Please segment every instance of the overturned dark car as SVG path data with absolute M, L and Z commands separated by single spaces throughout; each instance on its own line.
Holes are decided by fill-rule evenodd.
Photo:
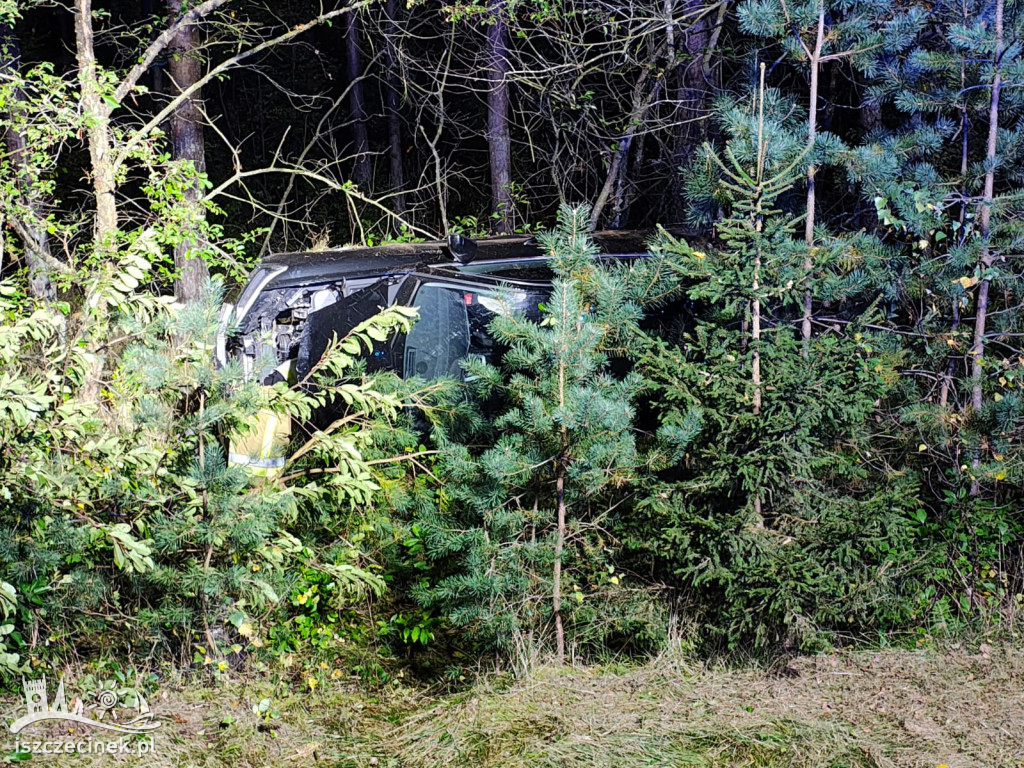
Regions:
M 408 334 L 398 334 L 376 349 L 367 364 L 369 370 L 391 370 L 406 378 L 432 379 L 461 376 L 461 361 L 473 355 L 492 362 L 496 351 L 487 326 L 500 310 L 540 315 L 538 307 L 550 294 L 552 275 L 548 258 L 537 239 L 525 236 L 486 238 L 474 241 L 455 234 L 446 241 L 272 255 L 254 271 L 235 306 L 225 305 L 217 341 L 218 360 L 240 359 L 246 374 L 269 384 L 281 377 L 302 379 L 320 359 L 330 343 L 382 309 L 394 305 L 418 307 L 420 317 Z M 611 260 L 642 258 L 648 256 L 642 232 L 606 232 L 593 235 L 602 257 Z
M 551 258 L 536 239 L 528 236 L 487 238 L 474 241 L 455 234 L 446 241 L 280 254 L 265 259 L 251 276 L 235 305 L 224 305 L 215 350 L 220 363 L 240 362 L 246 378 L 265 384 L 305 381 L 331 344 L 380 311 L 391 306 L 417 307 L 418 319 L 407 334 L 395 334 L 376 345 L 366 364 L 369 371 L 390 370 L 407 379 L 462 378 L 464 360 L 473 357 L 494 364 L 502 351 L 489 334 L 489 323 L 500 313 L 517 312 L 540 319 L 542 305 L 552 291 Z M 256 430 L 230 439 L 229 463 L 246 467 L 255 474 L 273 478 L 284 468 L 293 424 L 269 410 L 263 410 Z M 619 262 L 648 257 L 645 233 L 616 231 L 592 235 L 601 260 Z

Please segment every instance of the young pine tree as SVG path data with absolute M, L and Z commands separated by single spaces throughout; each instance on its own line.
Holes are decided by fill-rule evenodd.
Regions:
M 1019 119 L 1023 102 L 1018 87 L 1023 69 L 1018 46 L 1010 44 L 1024 33 L 1024 23 L 1010 2 L 937 3 L 931 11 L 927 32 L 898 56 L 881 60 L 873 95 L 907 115 L 900 130 L 876 135 L 856 153 L 852 172 L 874 199 L 888 239 L 902 245 L 893 280 L 908 286 L 893 319 L 938 343 L 924 347 L 926 363 L 941 385 L 919 393 L 917 399 L 939 407 L 929 409 L 933 423 L 921 425 L 932 438 L 947 430 L 935 429 L 937 422 L 950 421 L 948 410 L 961 412 L 967 429 L 948 437 L 974 458 L 968 480 L 977 496 L 979 480 L 990 480 L 1000 467 L 979 465 L 993 423 L 992 394 L 1010 395 L 998 381 L 1017 352 L 1001 335 L 1019 333 L 1020 280 L 1005 262 L 1024 242 L 1020 220 L 1024 126 Z
M 796 71 L 798 83 L 806 79 L 806 133 L 811 149 L 804 164 L 806 195 L 803 222 L 804 245 L 802 282 L 804 287 L 801 327 L 805 356 L 809 348 L 806 342 L 811 338 L 818 281 L 828 272 L 831 236 L 817 228 L 817 183 L 820 166 L 838 161 L 842 147 L 837 137 L 820 131 L 818 114 L 823 105 L 821 83 L 826 70 L 846 64 L 856 72 L 874 68 L 880 49 L 890 53 L 899 51 L 910 42 L 923 25 L 925 14 L 918 8 L 898 9 L 884 0 L 859 0 L 838 2 L 823 0 L 744 0 L 738 7 L 739 25 L 745 32 L 776 43 Z
M 876 625 L 900 618 L 904 571 L 912 558 L 908 505 L 913 503 L 914 484 L 871 463 L 866 426 L 877 402 L 893 386 L 898 358 L 867 333 L 863 311 L 847 310 L 848 318 L 806 341 L 801 335 L 803 244 L 797 233 L 800 217 L 786 209 L 801 205 L 791 193 L 801 177 L 809 146 L 789 103 L 776 92 L 764 89 L 763 78 L 750 109 L 733 105 L 720 116 L 728 139 L 722 153 L 706 148 L 711 187 L 725 212 L 712 247 L 696 250 L 665 235 L 654 251 L 674 256 L 678 282 L 695 303 L 695 323 L 676 344 L 663 339 L 644 357 L 639 370 L 650 380 L 664 425 L 700 424 L 683 460 L 653 480 L 632 521 L 631 542 L 671 570 L 709 631 L 729 642 L 809 644 L 823 631 Z
M 952 567 L 936 573 L 940 590 L 961 615 L 968 616 L 997 595 L 1009 596 L 1005 548 L 1020 536 L 1020 483 L 1024 476 L 1024 456 L 1019 448 L 1024 429 L 1019 388 L 1024 372 L 1020 350 L 1022 282 L 1012 263 L 1024 243 L 1022 226 L 1024 139 L 1020 86 L 1024 72 L 1019 41 L 1024 31 L 1019 2 L 939 2 L 929 6 L 928 26 L 900 55 L 880 57 L 872 97 L 888 106 L 897 130 L 879 131 L 854 153 L 852 172 L 878 208 L 881 232 L 895 253 L 888 266 L 893 291 L 889 323 L 916 343 L 908 346 L 915 375 L 906 377 L 900 406 L 885 427 L 894 438 L 889 445 L 909 469 L 922 475 L 930 492 L 922 502 L 922 530 L 946 542 Z
M 605 522 L 644 460 L 637 448 L 634 404 L 642 386 L 637 374 L 614 375 L 609 349 L 634 332 L 642 312 L 628 299 L 621 274 L 607 270 L 594 260 L 597 251 L 587 233 L 588 209 L 562 208 L 557 229 L 541 238 L 553 258 L 557 279 L 540 323 L 521 315 L 499 315 L 490 326 L 497 342 L 508 347 L 500 367 L 471 366 L 477 396 L 502 403 L 486 448 L 475 448 L 473 439 L 459 442 L 442 438 L 443 459 L 438 467 L 445 484 L 436 510 L 421 515 L 418 528 L 439 576 L 415 592 L 424 606 L 444 613 L 454 625 L 469 628 L 479 641 L 509 650 L 528 637 L 541 646 L 551 640 L 560 662 L 569 648 L 624 630 L 615 605 L 627 602 L 608 557 L 614 542 L 604 530 Z

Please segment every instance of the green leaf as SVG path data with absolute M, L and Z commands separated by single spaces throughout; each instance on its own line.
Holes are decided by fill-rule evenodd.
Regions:
M 15 587 L 6 581 L 0 581 L 0 617 L 5 619 L 13 613 L 17 604 L 17 593 Z

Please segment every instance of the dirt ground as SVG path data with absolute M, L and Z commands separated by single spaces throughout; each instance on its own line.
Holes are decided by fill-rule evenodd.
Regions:
M 745 766 L 1024 768 L 1024 648 L 982 644 L 967 648 L 846 652 L 790 658 L 769 668 L 710 666 L 672 653 L 643 666 L 540 668 L 525 678 L 491 677 L 458 694 L 436 694 L 407 687 L 375 695 L 338 681 L 335 689 L 290 692 L 259 679 L 158 690 L 149 702 L 160 723 L 151 755 L 32 756 L 27 765 L 84 766 L 254 767 L 309 765 L 397 768 L 456 766 L 506 767 Z M 83 736 L 66 728 L 33 726 L 32 739 L 79 739 Z M 0 737 L 0 763 L 16 761 L 13 736 Z M 10 698 L 0 707 L 7 724 L 24 712 L 24 705 Z M 264 714 L 252 711 L 269 698 Z

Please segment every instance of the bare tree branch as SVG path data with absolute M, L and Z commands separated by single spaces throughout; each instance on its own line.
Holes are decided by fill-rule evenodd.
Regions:
M 134 132 L 115 155 L 114 162 L 115 169 L 119 167 L 144 138 L 163 123 L 178 107 L 194 93 L 212 80 L 237 67 L 243 62 L 264 51 L 288 41 L 319 25 L 344 14 L 370 5 L 373 0 L 361 0 L 351 5 L 322 14 L 311 20 L 295 26 L 280 35 L 266 40 L 221 62 L 170 101 L 146 123 Z
M 121 81 L 114 94 L 114 98 L 119 104 L 127 96 L 157 58 L 172 41 L 183 27 L 195 23 L 216 9 L 230 2 L 230 0 L 208 0 L 190 9 L 160 34 L 147 48 L 140 59 Z
M 329 188 L 343 193 L 350 198 L 361 201 L 379 209 L 412 231 L 432 239 L 437 239 L 436 233 L 417 227 L 378 201 L 361 193 L 356 189 L 339 182 L 334 178 L 300 167 L 289 166 L 285 167 L 272 167 L 247 171 L 238 171 L 207 194 L 203 200 L 209 201 L 220 195 L 233 185 L 247 178 L 270 174 L 288 174 L 309 179 L 320 183 Z

